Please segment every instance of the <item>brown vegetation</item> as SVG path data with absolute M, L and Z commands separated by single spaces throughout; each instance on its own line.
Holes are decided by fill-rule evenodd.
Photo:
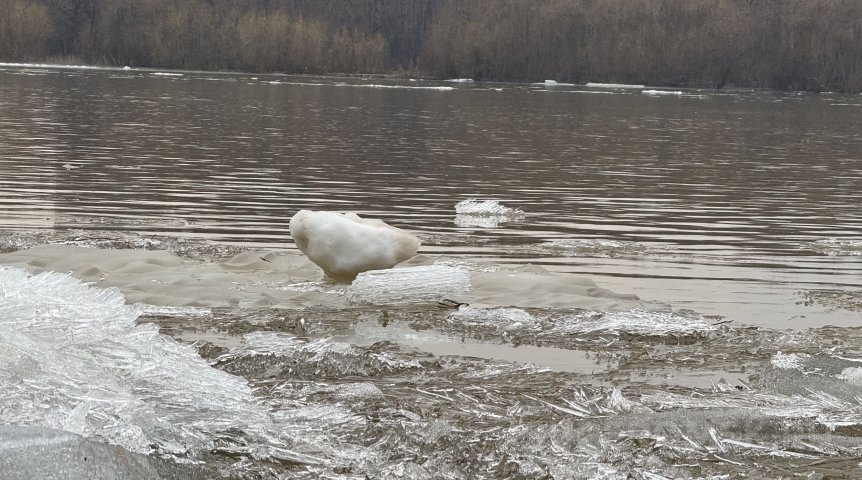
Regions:
M 433 77 L 470 77 L 478 80 L 640 83 L 651 85 L 716 87 L 731 86 L 862 92 L 862 2 L 851 0 L 475 0 L 217 0 L 0 0 L 0 59 L 17 61 L 71 55 L 92 63 L 180 69 L 221 69 L 297 73 L 370 73 L 400 70 Z

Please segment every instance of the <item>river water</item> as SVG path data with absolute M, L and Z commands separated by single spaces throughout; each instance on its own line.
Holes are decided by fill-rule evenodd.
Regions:
M 584 332 L 578 339 L 552 334 L 570 326 L 557 312 L 529 311 L 543 331 L 524 330 L 504 312 L 483 327 L 447 313 L 365 309 L 310 313 L 329 340 L 355 349 L 333 360 L 310 347 L 272 347 L 273 339 L 252 337 L 223 344 L 231 353 L 212 357 L 213 366 L 271 390 L 264 406 L 337 406 L 342 419 L 313 417 L 305 434 L 294 417 L 295 435 L 327 446 L 309 457 L 261 454 L 207 459 L 235 474 L 323 477 L 484 478 L 735 478 L 755 470 L 768 479 L 804 471 L 827 475 L 860 469 L 859 417 L 861 392 L 853 366 L 862 344 L 862 190 L 862 97 L 850 95 L 572 86 L 548 83 L 527 85 L 43 67 L 0 66 L 0 225 L 4 251 L 85 237 L 181 238 L 210 245 L 290 252 L 289 219 L 298 209 L 355 211 L 413 232 L 424 241 L 420 253 L 500 265 L 538 264 L 555 273 L 590 277 L 601 287 L 694 312 L 719 326 L 673 339 Z M 403 351 L 401 360 L 380 363 L 377 341 L 426 330 L 499 347 L 518 331 L 525 350 L 550 345 L 591 359 L 590 366 L 531 370 L 529 362 L 510 365 L 508 382 L 460 357 L 458 343 L 445 348 L 430 336 L 413 345 L 443 360 L 431 369 Z M 149 317 L 170 334 L 193 320 L 223 325 L 252 314 L 226 309 L 206 317 Z M 455 205 L 466 199 L 491 200 L 518 211 L 518 215 L 456 216 Z M 288 357 L 296 363 L 316 359 L 318 369 L 263 377 L 266 362 Z M 649 425 L 625 423 L 647 411 L 654 414 Z M 486 357 L 522 362 L 504 350 Z

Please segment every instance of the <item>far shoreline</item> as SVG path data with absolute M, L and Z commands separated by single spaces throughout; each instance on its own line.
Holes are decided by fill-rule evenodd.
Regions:
M 315 78 L 376 79 L 394 81 L 416 81 L 455 84 L 473 83 L 483 85 L 545 85 L 557 87 L 598 88 L 616 90 L 647 90 L 652 89 L 727 92 L 767 92 L 791 94 L 795 93 L 845 95 L 862 95 L 862 92 L 855 93 L 809 90 L 783 90 L 759 87 L 741 86 L 706 87 L 653 84 L 647 83 L 639 85 L 609 82 L 568 83 L 547 79 L 543 82 L 523 82 L 461 78 L 438 78 L 405 72 L 377 73 L 346 73 L 342 72 L 320 73 L 297 73 L 226 70 L 208 70 L 120 66 L 104 64 L 88 64 L 73 58 L 58 59 L 54 58 L 42 61 L 24 62 L 0 61 L 0 68 L 8 68 L 58 70 L 103 71 L 150 73 L 150 74 L 162 72 L 168 73 L 202 75 L 209 74 L 231 76 L 264 76 L 294 78 Z

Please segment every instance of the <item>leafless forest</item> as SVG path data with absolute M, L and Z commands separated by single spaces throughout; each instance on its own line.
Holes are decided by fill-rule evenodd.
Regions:
M 298 73 L 397 73 L 430 77 L 504 81 L 615 82 L 659 86 L 738 87 L 851 92 L 862 92 L 862 3 L 858 0 L 0 0 L 0 59 L 7 61 L 73 60 L 118 66 Z

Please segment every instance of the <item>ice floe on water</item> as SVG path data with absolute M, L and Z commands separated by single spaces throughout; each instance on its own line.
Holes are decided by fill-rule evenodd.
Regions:
M 458 267 L 441 265 L 428 265 L 384 270 L 374 270 L 360 273 L 347 290 L 347 296 L 353 302 L 379 305 L 410 304 L 437 302 L 447 296 L 462 294 L 468 291 L 471 286 L 470 274 L 467 269 Z
M 591 333 L 621 334 L 651 336 L 690 335 L 701 335 L 716 330 L 715 326 L 706 323 L 702 316 L 690 310 L 658 310 L 654 311 L 638 310 L 623 312 L 606 312 L 584 311 L 579 313 L 563 315 L 534 315 L 520 308 L 499 308 L 487 309 L 462 306 L 457 311 L 449 314 L 449 321 L 468 326 L 492 328 L 497 331 L 538 333 L 547 337 L 555 337 Z
M 469 199 L 459 202 L 455 207 L 456 214 L 455 221 L 456 226 L 463 227 L 494 228 L 498 227 L 502 223 L 523 219 L 526 214 L 522 209 L 507 207 L 494 200 L 479 201 L 474 199 Z
M 843 240 L 835 238 L 828 238 L 830 239 L 819 240 L 802 245 L 803 247 L 821 254 L 832 256 L 858 256 L 862 255 L 862 241 L 848 240 Z
M 69 229 L 35 233 L 22 232 L 18 233 L 0 232 L 0 253 L 7 253 L 26 249 L 45 244 L 66 245 L 115 250 L 123 249 L 157 251 L 168 251 L 182 257 L 198 260 L 215 262 L 229 259 L 248 249 L 241 246 L 222 244 L 215 244 L 199 240 L 157 235 L 144 236 L 108 230 L 91 230 Z M 180 223 L 170 222 L 160 222 L 159 225 L 172 226 L 184 226 Z M 122 226 L 137 226 L 140 222 L 133 225 Z
M 555 255 L 563 256 L 612 257 L 622 255 L 627 255 L 647 253 L 648 249 L 645 245 L 635 242 L 622 241 L 598 239 L 591 239 L 587 240 L 559 240 L 541 243 L 525 247 L 532 252 L 539 253 L 547 253 Z
M 506 207 L 495 200 L 480 201 L 473 199 L 470 199 L 459 202 L 455 207 L 456 214 L 481 216 L 484 215 L 490 216 L 503 215 L 523 215 L 523 211 L 515 208 Z

